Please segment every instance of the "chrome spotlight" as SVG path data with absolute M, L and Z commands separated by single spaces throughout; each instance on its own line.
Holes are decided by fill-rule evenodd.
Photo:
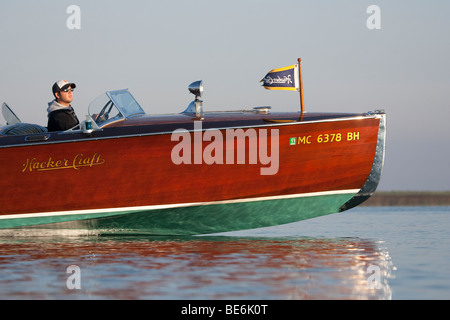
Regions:
M 202 80 L 198 80 L 200 81 L 196 81 L 190 84 L 188 88 L 190 92 L 196 96 L 196 98 L 197 100 L 197 97 L 201 97 L 203 93 L 203 84 Z
M 203 112 L 202 101 L 198 98 L 202 96 L 203 92 L 203 84 L 202 80 L 199 80 L 194 82 L 190 84 L 188 88 L 191 93 L 195 95 L 195 100 L 190 103 L 189 105 L 183 113 L 195 113 L 197 118 L 201 120 L 203 119 Z

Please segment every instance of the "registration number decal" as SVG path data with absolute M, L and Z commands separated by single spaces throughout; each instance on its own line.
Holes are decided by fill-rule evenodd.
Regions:
M 319 144 L 334 143 L 338 143 L 344 141 L 358 141 L 360 138 L 360 131 L 350 132 L 343 133 L 339 132 L 333 133 L 325 133 L 313 136 L 313 135 L 302 136 L 296 137 L 291 137 L 289 141 L 289 145 L 307 145 L 315 143 Z

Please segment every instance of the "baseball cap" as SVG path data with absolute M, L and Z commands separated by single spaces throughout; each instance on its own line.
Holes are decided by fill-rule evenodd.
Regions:
M 76 87 L 75 83 L 71 83 L 65 80 L 61 80 L 56 82 L 55 83 L 52 88 L 52 91 L 54 95 L 57 91 L 58 92 L 66 87 L 71 86 L 72 88 L 76 88 Z

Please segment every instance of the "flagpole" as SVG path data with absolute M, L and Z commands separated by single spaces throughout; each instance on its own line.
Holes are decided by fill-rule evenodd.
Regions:
M 304 110 L 304 106 L 303 89 L 303 84 L 301 70 L 301 58 L 298 58 L 298 66 L 299 76 L 299 80 L 300 88 L 299 86 L 300 96 L 300 102 L 301 112 L 303 116 Z

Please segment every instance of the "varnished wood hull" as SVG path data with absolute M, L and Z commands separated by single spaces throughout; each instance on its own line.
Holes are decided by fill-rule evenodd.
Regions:
M 144 132 L 108 136 L 106 131 L 101 135 L 77 139 L 63 139 L 59 136 L 48 142 L 12 145 L 1 148 L 0 171 L 0 229 L 24 227 L 43 228 L 94 229 L 104 233 L 117 232 L 164 234 L 198 234 L 261 227 L 291 222 L 337 212 L 356 205 L 373 193 L 378 182 L 384 154 L 384 114 L 283 122 L 276 118 L 257 125 L 215 127 L 209 122 L 196 122 L 205 126 L 196 132 L 193 122 L 172 124 L 159 132 Z M 234 131 L 240 128 L 245 132 L 250 129 L 259 134 L 263 129 L 267 135 L 267 155 L 276 147 L 278 159 L 272 158 L 272 164 L 263 163 L 259 144 L 252 145 L 247 138 L 244 163 L 238 164 L 239 141 L 234 143 L 234 161 L 227 157 L 231 144 L 227 144 L 227 132 L 231 127 Z M 185 128 L 191 138 L 192 148 L 191 163 L 174 163 L 173 151 L 181 142 L 173 137 L 173 128 Z M 223 137 L 222 160 L 208 165 L 206 155 L 218 155 L 211 152 L 212 142 L 206 140 L 204 135 L 209 129 Z M 249 155 L 256 146 L 256 161 L 252 162 Z M 261 174 L 264 167 L 271 174 Z M 277 139 L 269 140 L 276 135 Z

